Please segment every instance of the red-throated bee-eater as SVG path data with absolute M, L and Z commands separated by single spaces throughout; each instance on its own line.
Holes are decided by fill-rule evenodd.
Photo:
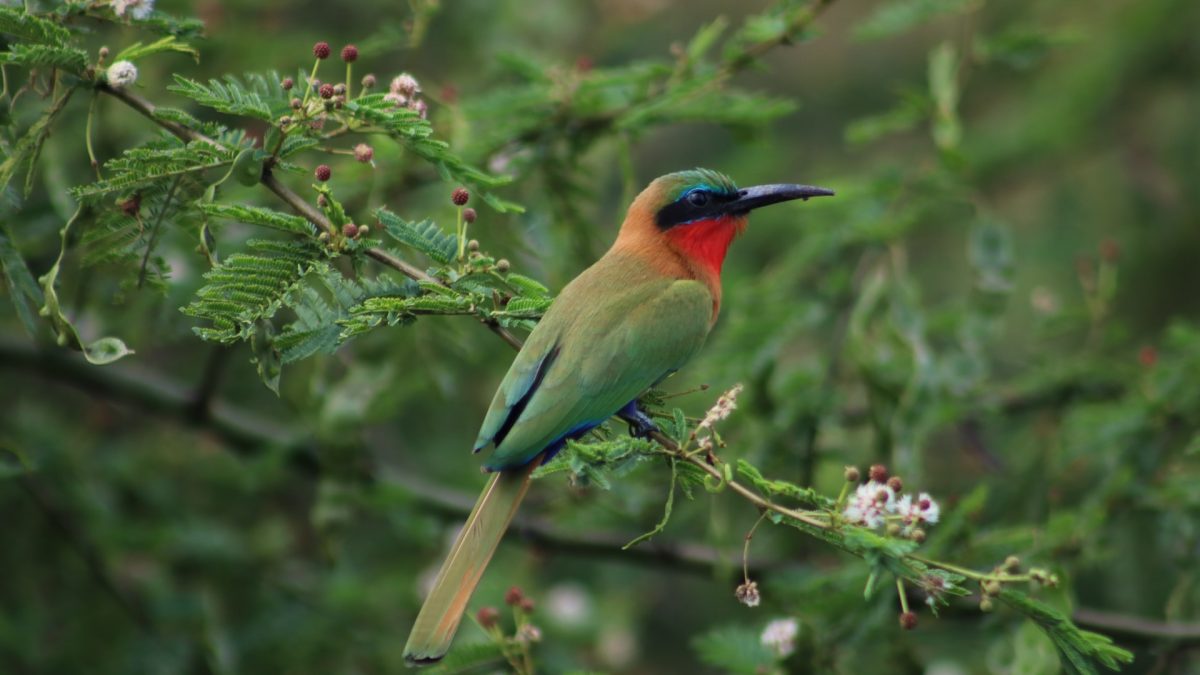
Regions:
M 637 421 L 638 432 L 647 433 L 654 424 L 637 409 L 637 396 L 684 365 L 700 349 L 717 317 L 721 298 L 720 273 L 730 242 L 746 228 L 749 211 L 775 203 L 834 194 L 829 190 L 805 185 L 777 184 L 738 189 L 730 179 L 715 171 L 699 169 L 667 174 L 653 181 L 632 203 L 613 246 L 604 256 L 565 287 L 528 338 L 496 392 L 475 444 L 475 452 L 493 446 L 483 466 L 493 473 L 440 570 L 405 646 L 405 659 L 412 664 L 434 663 L 446 654 L 470 598 L 528 488 L 533 470 L 561 450 L 568 440 L 578 438 L 619 412 Z

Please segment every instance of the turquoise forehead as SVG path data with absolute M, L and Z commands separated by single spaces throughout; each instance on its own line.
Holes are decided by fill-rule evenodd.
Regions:
M 736 184 L 727 176 L 719 172 L 707 169 L 698 168 L 691 170 L 678 172 L 666 175 L 661 180 L 667 181 L 664 192 L 670 201 L 675 201 L 690 190 L 697 188 L 704 188 L 716 193 L 735 195 L 738 191 Z

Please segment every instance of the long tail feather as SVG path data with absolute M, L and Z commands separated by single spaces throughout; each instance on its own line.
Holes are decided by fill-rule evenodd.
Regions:
M 404 659 L 411 665 L 431 664 L 441 659 L 448 651 L 468 602 L 528 488 L 533 470 L 540 462 L 536 459 L 526 467 L 513 471 L 496 472 L 488 482 L 441 568 L 433 586 L 419 613 L 404 650 Z

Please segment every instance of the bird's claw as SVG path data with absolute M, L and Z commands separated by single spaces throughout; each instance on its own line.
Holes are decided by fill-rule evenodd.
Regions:
M 636 438 L 648 438 L 650 434 L 661 431 L 656 423 L 640 409 L 636 400 L 631 402 L 620 411 L 620 415 L 625 419 L 629 426 L 629 434 Z

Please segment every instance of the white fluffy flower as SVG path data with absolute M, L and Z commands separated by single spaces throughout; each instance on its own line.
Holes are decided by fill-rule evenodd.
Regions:
M 923 523 L 933 524 L 937 523 L 940 515 L 940 508 L 928 493 L 921 492 L 915 500 L 907 494 L 901 498 L 896 506 L 896 511 L 902 516 L 904 524 L 908 526 L 913 526 Z
M 411 97 L 415 94 L 421 91 L 418 81 L 414 77 L 407 73 L 403 73 L 392 80 L 389 88 L 392 93 L 400 94 L 406 97 Z
M 780 657 L 784 658 L 794 653 L 796 646 L 795 642 L 799 632 L 798 622 L 792 618 L 772 620 L 764 629 L 760 639 L 762 644 L 774 652 Z
M 885 484 L 874 481 L 870 481 L 858 487 L 844 510 L 843 515 L 848 521 L 871 528 L 876 528 L 882 525 L 887 514 L 896 511 L 896 503 L 895 492 Z
M 107 82 L 114 87 L 122 87 L 130 85 L 137 81 L 138 71 L 134 64 L 126 60 L 114 62 L 107 70 L 106 75 Z
M 407 98 L 401 94 L 394 91 L 384 95 L 383 99 L 388 102 L 392 103 L 393 107 L 404 107 L 408 102 Z
M 134 20 L 143 20 L 149 17 L 154 8 L 154 0 L 113 0 L 111 5 L 114 12 L 118 17 L 124 17 L 127 11 Z
M 742 384 L 737 384 L 720 396 L 716 402 L 709 410 L 703 419 L 699 424 L 699 428 L 710 428 L 717 422 L 728 418 L 732 411 L 736 409 L 736 400 L 743 388 Z

